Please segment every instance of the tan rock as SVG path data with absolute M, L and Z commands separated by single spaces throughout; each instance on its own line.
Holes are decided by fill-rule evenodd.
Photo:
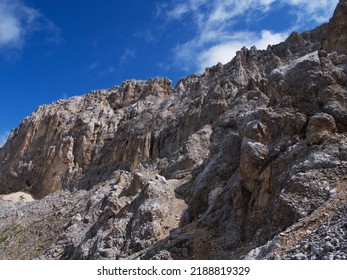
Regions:
M 16 192 L 6 195 L 0 195 L 0 199 L 11 202 L 15 203 L 18 202 L 30 202 L 34 201 L 33 197 L 29 194 L 22 192 Z
M 306 135 L 306 139 L 309 144 L 319 144 L 323 142 L 325 140 L 331 137 L 336 130 L 336 126 L 334 118 L 330 115 L 325 113 L 319 113 L 310 118 L 307 128 Z

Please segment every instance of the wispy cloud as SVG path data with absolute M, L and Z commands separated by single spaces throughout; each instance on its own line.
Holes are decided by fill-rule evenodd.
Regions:
M 24 47 L 26 41 L 29 36 L 30 35 L 36 32 L 43 31 L 47 32 L 46 41 L 60 42 L 61 38 L 59 28 L 57 27 L 38 10 L 28 6 L 20 0 L 0 0 L 0 49 L 16 49 L 18 50 Z
M 1 147 L 5 144 L 7 140 L 9 135 L 10 135 L 10 131 L 6 130 L 2 130 L 0 133 L 0 147 Z
M 124 52 L 123 54 L 120 58 L 120 63 L 121 65 L 125 64 L 128 60 L 133 58 L 137 55 L 136 54 L 135 50 L 127 48 Z
M 114 73 L 117 70 L 114 67 L 110 66 L 109 65 L 106 69 L 100 72 L 99 71 L 99 76 L 100 78 L 104 78 Z
M 285 39 L 289 34 L 289 32 L 299 28 L 303 29 L 313 23 L 318 24 L 328 20 L 338 0 L 288 0 L 217 0 L 213 1 L 205 0 L 173 0 L 168 4 L 162 5 L 159 16 L 165 17 L 166 21 L 181 21 L 189 22 L 192 29 L 192 36 L 187 40 L 176 45 L 174 49 L 174 60 L 187 70 L 201 71 L 206 67 L 220 62 L 224 63 L 231 60 L 235 54 L 235 52 L 244 46 L 250 47 L 255 44 L 258 49 L 266 48 L 268 44 L 276 44 Z M 270 30 L 256 31 L 250 30 L 248 27 L 278 8 L 287 6 L 293 16 L 294 26 L 289 27 L 285 30 L 275 32 Z M 243 20 L 243 28 L 236 24 Z
M 168 17 L 172 19 L 180 19 L 184 14 L 188 13 L 190 9 L 187 3 L 178 3 L 173 9 L 168 11 L 167 14 Z
M 306 27 L 310 28 L 315 25 L 324 23 L 328 21 L 332 14 L 339 0 L 314 0 L 316 1 L 308 0 L 282 0 L 280 1 L 292 7 L 294 9 L 290 12 L 296 17 L 296 24 L 295 28 L 305 29 Z
M 173 20 L 177 18 L 172 16 L 173 11 L 181 11 L 185 14 L 190 13 L 190 17 L 196 27 L 195 34 L 191 39 L 176 46 L 174 52 L 176 60 L 188 70 L 193 70 L 201 72 L 205 67 L 210 66 L 219 62 L 225 63 L 231 60 L 237 51 L 244 46 L 258 45 L 258 48 L 262 48 L 265 40 L 270 44 L 277 43 L 283 39 L 286 34 L 274 33 L 265 29 L 260 35 L 246 30 L 234 30 L 233 27 L 237 19 L 242 16 L 246 17 L 248 14 L 260 11 L 265 12 L 269 10 L 273 0 L 255 0 L 251 1 L 235 0 L 218 0 L 214 1 L 200 0 L 189 0 L 182 9 L 182 3 L 175 2 L 175 6 L 168 13 L 169 18 Z
M 88 72 L 92 71 L 96 69 L 100 66 L 101 62 L 100 64 L 100 60 L 97 60 L 93 62 L 89 64 L 89 65 L 86 70 Z
M 149 29 L 146 29 L 142 30 L 133 34 L 134 37 L 142 39 L 145 43 L 149 44 L 153 44 L 157 43 L 158 39 L 156 35 L 155 36 L 155 32 Z

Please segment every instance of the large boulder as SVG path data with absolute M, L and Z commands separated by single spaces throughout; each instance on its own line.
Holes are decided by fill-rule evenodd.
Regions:
M 332 135 L 336 130 L 336 126 L 334 118 L 330 115 L 325 113 L 319 113 L 310 118 L 307 128 L 306 137 L 308 143 L 311 144 L 319 144 L 323 142 L 325 140 L 331 137 Z

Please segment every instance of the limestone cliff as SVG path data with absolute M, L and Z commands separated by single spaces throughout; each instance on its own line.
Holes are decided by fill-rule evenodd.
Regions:
M 21 191 L 31 194 L 36 200 L 21 199 L 17 202 L 0 197 L 0 258 L 83 259 L 209 259 L 252 258 L 329 258 L 346 259 L 346 235 L 333 235 L 345 226 L 341 219 L 346 212 L 347 133 L 347 106 L 346 1 L 340 1 L 332 19 L 326 24 L 304 33 L 292 33 L 286 41 L 263 50 L 242 48 L 229 63 L 208 67 L 202 75 L 194 74 L 180 80 L 174 88 L 168 78 L 141 81 L 131 80 L 114 87 L 42 106 L 21 122 L 20 126 L 12 132 L 6 144 L 0 150 L 0 193 L 4 195 Z M 297 244 L 301 244 L 303 249 L 297 253 Z

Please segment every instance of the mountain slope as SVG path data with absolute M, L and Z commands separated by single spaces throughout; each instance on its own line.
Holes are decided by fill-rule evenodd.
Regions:
M 0 198 L 0 258 L 87 259 L 115 259 L 130 258 L 177 259 L 281 258 L 297 258 L 298 253 L 290 254 L 299 238 L 293 237 L 291 248 L 278 240 L 294 228 L 298 236 L 303 237 L 301 221 L 313 219 L 319 209 L 328 209 L 336 195 L 343 207 L 332 210 L 331 217 L 342 215 L 346 201 L 347 144 L 346 140 L 347 118 L 347 44 L 346 34 L 347 2 L 341 0 L 330 22 L 311 31 L 300 34 L 293 32 L 285 42 L 260 51 L 255 48 L 240 50 L 230 63 L 207 68 L 202 75 L 194 74 L 179 81 L 174 89 L 167 78 L 144 81 L 126 80 L 122 85 L 42 106 L 21 122 L 20 126 L 12 132 L 8 141 L 0 150 L 0 193 L 5 194 L 22 191 L 32 194 L 36 201 L 10 202 Z M 346 258 L 346 253 L 336 254 L 347 239 L 342 236 L 330 249 L 304 255 L 308 258 Z

